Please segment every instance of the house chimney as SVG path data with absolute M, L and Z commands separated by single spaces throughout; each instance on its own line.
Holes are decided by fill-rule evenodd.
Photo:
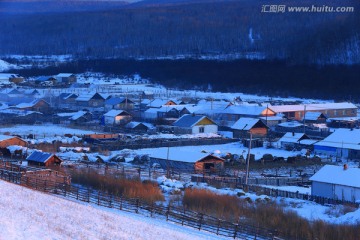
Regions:
M 344 171 L 348 169 L 348 165 L 346 163 L 345 165 L 344 163 L 343 168 Z

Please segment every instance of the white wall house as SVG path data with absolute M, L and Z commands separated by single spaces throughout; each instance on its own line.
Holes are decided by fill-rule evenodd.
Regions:
M 354 202 L 360 201 L 360 168 L 349 168 L 346 164 L 343 166 L 339 166 L 327 165 L 322 168 L 309 179 L 312 181 L 311 194 L 313 195 L 322 197 Z
M 218 125 L 213 121 L 207 117 L 206 116 L 189 114 L 185 114 L 175 122 L 173 124 L 180 132 L 185 133 L 197 134 L 200 133 L 217 133 L 218 131 Z
M 124 125 L 131 121 L 132 117 L 130 114 L 125 111 L 121 110 L 110 110 L 110 111 L 103 115 L 104 124 L 107 125 L 120 125 L 124 124 Z

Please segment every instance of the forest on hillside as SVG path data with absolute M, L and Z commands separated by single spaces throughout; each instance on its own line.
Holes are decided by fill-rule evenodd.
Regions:
M 360 72 L 360 65 L 346 66 L 325 66 L 321 67 L 305 65 L 289 65 L 283 61 L 246 60 L 226 61 L 177 60 L 145 60 L 141 61 L 120 59 L 98 59 L 94 60 L 80 60 L 46 68 L 41 67 L 37 68 L 12 70 L 14 72 L 26 77 L 45 75 L 55 75 L 61 72 L 83 73 L 88 71 L 97 72 L 101 72 L 109 76 L 118 75 L 130 75 L 137 73 L 153 82 L 162 84 L 169 88 L 178 89 L 193 89 L 205 91 L 239 92 L 273 96 L 289 97 L 291 96 L 318 99 L 331 99 L 339 101 L 352 101 L 360 104 L 360 97 L 358 93 L 360 86 L 359 78 Z
M 16 54 L 27 55 L 39 55 L 70 54 L 79 59 L 110 58 L 153 58 L 183 55 L 198 58 L 205 56 L 215 57 L 220 55 L 232 58 L 254 58 L 272 60 L 280 59 L 284 60 L 289 64 L 316 64 L 320 65 L 333 64 L 360 64 L 360 14 L 355 11 L 359 9 L 360 3 L 352 0 L 337 1 L 331 0 L 322 0 L 316 1 L 316 5 L 354 6 L 355 13 L 261 13 L 262 4 L 274 4 L 270 1 L 237 0 L 233 1 L 188 2 L 183 4 L 164 4 L 148 5 L 136 4 L 128 6 L 102 10 L 51 12 L 39 12 L 32 14 L 21 12 L 6 14 L 6 8 L 0 4 L 0 55 Z M 285 0 L 280 4 L 296 6 L 310 6 L 315 2 L 308 0 L 299 1 L 293 0 Z

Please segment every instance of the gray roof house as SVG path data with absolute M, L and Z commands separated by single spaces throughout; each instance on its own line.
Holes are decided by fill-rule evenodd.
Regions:
M 215 135 L 218 131 L 218 125 L 212 120 L 206 116 L 190 114 L 185 114 L 172 124 L 175 127 L 174 132 L 183 133 L 189 133 L 193 134 L 204 133 L 215 133 Z

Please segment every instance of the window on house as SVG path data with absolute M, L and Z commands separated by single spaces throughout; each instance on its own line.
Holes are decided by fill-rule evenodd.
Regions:
M 205 131 L 204 127 L 199 127 L 199 133 L 204 133 L 204 129 Z

